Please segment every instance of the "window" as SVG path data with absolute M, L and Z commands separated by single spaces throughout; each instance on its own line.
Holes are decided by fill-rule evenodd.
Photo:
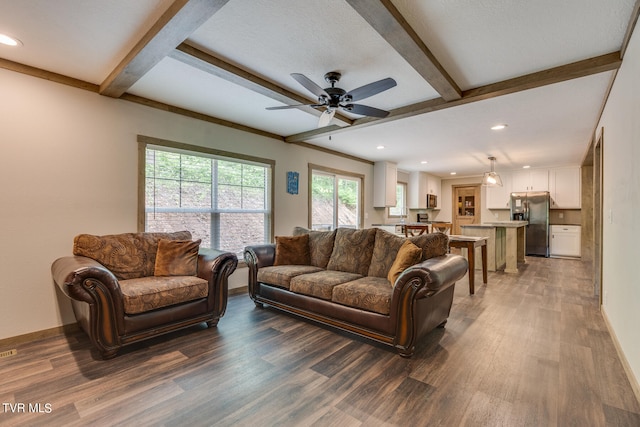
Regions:
M 202 246 L 225 250 L 241 255 L 245 246 L 270 242 L 272 225 L 271 200 L 272 162 L 264 160 L 234 157 L 233 153 L 225 153 L 200 147 L 191 147 L 180 144 L 157 145 L 165 141 L 152 139 L 155 144 L 146 144 L 150 138 L 138 137 L 143 140 L 141 150 L 144 154 L 144 207 L 141 220 L 145 231 L 162 232 L 189 230 L 195 239 L 202 239 Z
M 389 207 L 388 217 L 407 217 L 407 184 L 405 183 L 398 182 L 396 186 L 396 197 L 397 203 L 395 207 Z
M 363 176 L 347 172 L 330 169 L 315 165 L 309 165 L 310 187 L 310 227 L 315 230 L 330 230 L 339 227 L 360 228 L 363 221 L 362 200 L 362 194 Z

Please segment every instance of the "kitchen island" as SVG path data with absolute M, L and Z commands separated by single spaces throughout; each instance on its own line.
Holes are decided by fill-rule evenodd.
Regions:
M 525 228 L 528 223 L 527 221 L 497 221 L 480 224 L 461 225 L 462 235 L 470 236 L 483 237 L 487 237 L 487 267 L 489 271 L 495 271 L 504 269 L 506 273 L 518 273 L 518 263 L 525 263 Z

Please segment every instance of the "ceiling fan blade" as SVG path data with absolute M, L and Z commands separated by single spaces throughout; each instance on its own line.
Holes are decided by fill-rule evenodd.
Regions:
M 389 112 L 384 110 L 364 105 L 356 104 L 349 104 L 341 107 L 349 112 L 360 115 L 382 118 L 389 116 Z
M 328 125 L 331 121 L 335 114 L 336 110 L 334 109 L 326 109 L 320 117 L 318 124 L 318 128 L 324 127 Z
M 298 73 L 292 73 L 291 76 L 299 83 L 312 93 L 318 97 L 318 99 L 323 98 L 329 99 L 330 97 L 326 91 L 311 80 L 302 74 Z
M 266 107 L 266 110 L 277 110 L 290 109 L 309 106 L 307 107 L 319 107 L 325 105 L 323 104 L 298 104 L 294 105 L 286 105 L 282 106 Z
M 397 84 L 395 80 L 391 78 L 386 78 L 381 80 L 362 86 L 346 93 L 342 97 L 346 102 L 357 101 L 364 99 L 377 94 L 384 91 L 396 86 Z

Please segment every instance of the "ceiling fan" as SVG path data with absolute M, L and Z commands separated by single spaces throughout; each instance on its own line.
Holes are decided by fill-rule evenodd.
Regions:
M 334 71 L 325 74 L 324 78 L 332 86 L 323 89 L 307 77 L 299 73 L 292 73 L 291 75 L 294 79 L 317 97 L 318 103 L 280 106 L 276 107 L 267 107 L 266 110 L 275 110 L 295 108 L 302 106 L 307 106 L 324 109 L 319 121 L 318 127 L 323 127 L 329 124 L 335 113 L 339 108 L 352 113 L 360 115 L 382 118 L 386 117 L 390 112 L 361 104 L 353 104 L 353 101 L 358 101 L 372 96 L 389 89 L 397 85 L 396 81 L 391 78 L 386 78 L 357 88 L 348 92 L 334 85 L 340 80 L 341 73 Z

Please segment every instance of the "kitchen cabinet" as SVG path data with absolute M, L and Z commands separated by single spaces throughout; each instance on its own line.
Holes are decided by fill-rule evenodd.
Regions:
M 513 172 L 512 177 L 512 192 L 549 191 L 549 173 L 548 169 L 528 169 L 525 170 Z
M 549 170 L 549 188 L 551 201 L 550 205 L 550 209 L 581 209 L 581 168 L 577 166 L 573 167 L 553 168 Z
M 503 185 L 501 188 L 500 186 L 494 187 L 486 187 L 486 199 L 487 209 L 510 209 L 510 197 L 512 190 L 512 177 L 510 172 L 499 172 Z
M 411 172 L 409 176 L 407 201 L 409 209 L 426 209 L 427 180 L 426 173 L 420 172 Z
M 432 194 L 437 196 L 437 203 L 434 209 L 440 209 L 442 201 L 440 196 L 441 190 L 441 179 L 433 175 L 422 172 L 411 172 L 409 176 L 408 191 L 408 207 L 411 209 L 427 209 L 427 194 Z
M 434 209 L 440 209 L 441 205 L 440 195 L 441 189 L 441 178 L 435 176 L 427 173 L 427 194 L 433 195 L 437 195 L 437 203 Z
M 573 225 L 550 225 L 550 255 L 552 256 L 581 257 L 581 226 Z
M 397 175 L 397 167 L 396 163 L 390 162 L 375 162 L 374 167 L 374 186 L 373 207 L 383 207 L 396 206 L 397 202 L 396 197 Z

